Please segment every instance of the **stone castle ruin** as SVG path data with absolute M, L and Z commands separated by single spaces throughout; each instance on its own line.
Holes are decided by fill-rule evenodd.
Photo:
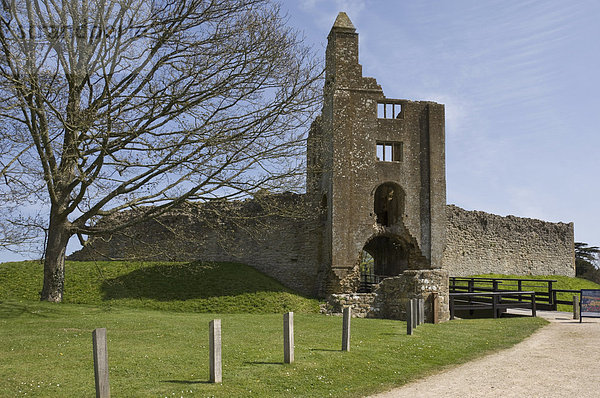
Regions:
M 304 294 L 329 298 L 330 308 L 334 311 L 342 305 L 354 305 L 360 315 L 403 319 L 405 300 L 421 297 L 431 304 L 434 296 L 439 297 L 438 319 L 448 319 L 448 275 L 461 276 L 488 272 L 527 275 L 575 275 L 573 224 L 556 223 L 470 211 L 446 204 L 444 105 L 433 102 L 387 98 L 374 78 L 363 77 L 358 58 L 358 34 L 347 15 L 340 12 L 328 37 L 324 94 L 322 113 L 312 124 L 307 141 L 307 165 L 306 194 L 269 195 L 238 202 L 218 202 L 199 205 L 189 204 L 158 219 L 111 237 L 98 238 L 79 252 L 72 254 L 71 259 L 126 258 L 221 261 L 239 261 L 250 265 Z M 427 305 L 426 317 L 433 320 L 432 305 Z

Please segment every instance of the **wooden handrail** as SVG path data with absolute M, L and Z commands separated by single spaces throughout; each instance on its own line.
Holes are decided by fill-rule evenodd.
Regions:
M 529 289 L 534 288 L 541 288 L 546 287 L 546 291 L 540 291 L 535 293 L 539 301 L 545 302 L 548 309 L 555 310 L 557 305 L 556 300 L 556 295 L 553 291 L 553 285 L 558 280 L 531 278 L 504 278 L 482 277 L 450 277 L 450 291 L 462 291 L 466 290 L 470 292 L 505 291 L 512 291 L 510 288 L 516 286 L 518 291 L 523 291 L 523 288 Z M 526 282 L 542 282 L 543 284 L 532 286 Z M 518 301 L 524 301 L 520 296 Z M 485 286 L 476 286 L 476 284 L 485 285 Z M 504 282 L 514 282 L 513 284 Z M 492 284 L 492 286 L 486 286 Z
M 518 281 L 518 280 L 525 281 L 541 281 L 546 282 L 550 281 L 553 282 L 557 282 L 558 280 L 542 279 L 538 279 L 516 278 L 502 278 L 482 277 L 449 277 L 452 279 L 463 279 L 484 280 L 497 280 Z
M 510 308 L 522 308 L 526 306 L 530 307 L 532 311 L 532 317 L 536 316 L 536 291 L 499 291 L 497 292 L 458 292 L 449 294 L 450 314 L 450 319 L 454 319 L 454 315 L 455 309 L 466 309 L 470 310 L 481 309 L 491 309 L 494 318 L 498 317 L 500 310 Z M 455 300 L 462 298 L 468 299 L 467 303 L 456 305 Z M 516 296 L 519 300 L 502 301 L 502 297 L 513 297 Z M 530 301 L 520 300 L 523 295 L 530 296 Z M 479 300 L 475 299 L 478 297 L 482 298 Z

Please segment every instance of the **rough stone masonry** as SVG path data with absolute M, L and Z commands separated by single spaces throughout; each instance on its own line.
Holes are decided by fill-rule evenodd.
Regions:
M 326 52 L 326 69 L 322 113 L 312 124 L 307 141 L 307 167 L 306 194 L 259 195 L 246 201 L 188 204 L 158 219 L 113 236 L 97 238 L 81 251 L 72 255 L 71 259 L 120 258 L 221 261 L 239 261 L 250 265 L 305 294 L 323 297 L 337 293 L 346 302 L 355 301 L 360 315 L 403 319 L 404 302 L 412 298 L 423 298 L 430 304 L 434 293 L 439 299 L 439 320 L 448 319 L 448 274 L 459 276 L 488 272 L 543 275 L 547 274 L 574 275 L 573 224 L 555 223 L 464 210 L 446 203 L 444 106 L 434 102 L 387 98 L 374 78 L 364 77 L 358 59 L 358 33 L 347 15 L 340 12 L 329 34 Z M 425 316 L 431 320 L 433 316 L 429 311 Z

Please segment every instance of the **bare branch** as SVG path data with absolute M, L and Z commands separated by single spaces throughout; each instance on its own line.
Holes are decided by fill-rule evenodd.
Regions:
M 86 235 L 104 234 L 155 217 L 187 201 L 202 201 L 217 198 L 242 198 L 264 187 L 275 192 L 289 190 L 288 182 L 302 173 L 304 134 L 319 101 L 322 64 L 303 43 L 298 33 L 286 27 L 277 5 L 268 0 L 95 0 L 60 2 L 52 0 L 4 0 L 0 21 L 0 173 L 5 182 L 0 188 L 0 197 L 15 204 L 16 213 L 25 215 L 31 209 L 18 205 L 26 197 L 48 212 L 45 279 L 61 278 L 59 271 L 48 271 L 64 257 L 64 247 L 74 233 L 84 242 Z M 110 223 L 97 222 L 102 218 L 127 210 L 136 210 L 130 218 Z

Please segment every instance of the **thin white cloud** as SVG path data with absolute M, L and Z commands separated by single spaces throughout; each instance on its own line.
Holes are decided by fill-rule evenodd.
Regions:
M 314 18 L 313 20 L 321 29 L 328 30 L 333 24 L 339 12 L 346 12 L 354 24 L 356 26 L 360 19 L 361 14 L 366 8 L 367 3 L 366 0 L 299 0 L 299 6 L 301 10 L 308 13 Z
M 306 11 L 310 11 L 316 8 L 317 3 L 321 2 L 319 1 L 321 0 L 297 0 L 300 8 Z

